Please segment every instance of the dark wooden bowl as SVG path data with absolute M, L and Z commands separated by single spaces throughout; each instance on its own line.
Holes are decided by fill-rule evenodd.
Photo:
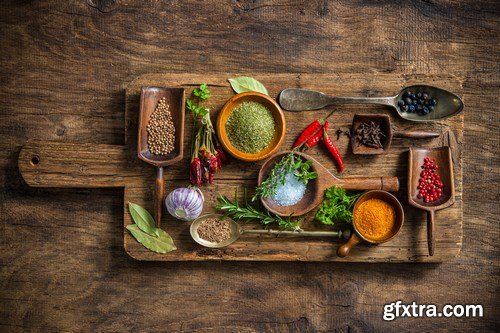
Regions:
M 435 211 L 443 209 L 452 205 L 455 201 L 454 175 L 453 170 L 453 164 L 451 156 L 451 150 L 449 147 L 429 148 L 410 148 L 408 166 L 408 198 L 409 204 L 413 206 L 428 212 L 427 227 L 429 255 L 433 256 L 435 247 L 435 240 L 434 236 L 435 226 L 434 219 Z M 429 203 L 425 203 L 422 199 L 417 198 L 418 192 L 417 188 L 425 156 L 435 160 L 439 168 L 438 171 L 444 186 L 441 198 L 437 201 Z
M 390 118 L 388 115 L 378 114 L 373 115 L 371 114 L 355 114 L 353 118 L 351 134 L 351 145 L 353 154 L 373 155 L 378 154 L 386 154 L 389 150 L 392 138 L 392 131 L 391 127 Z M 380 124 L 381 130 L 384 135 L 381 139 L 382 148 L 376 148 L 368 147 L 358 143 L 355 137 L 355 132 L 362 123 L 370 123 L 368 122 L 373 121 Z
M 234 96 L 226 102 L 218 116 L 217 123 L 217 134 L 223 148 L 231 155 L 237 159 L 248 162 L 253 162 L 262 160 L 270 156 L 276 152 L 282 144 L 285 138 L 286 130 L 286 123 L 284 114 L 277 102 L 267 95 L 256 92 L 245 92 Z M 266 148 L 256 153 L 248 153 L 238 150 L 230 141 L 227 135 L 226 128 L 226 123 L 232 111 L 239 105 L 244 102 L 249 102 L 251 101 L 259 103 L 266 107 L 272 114 L 275 122 L 275 132 L 273 138 Z

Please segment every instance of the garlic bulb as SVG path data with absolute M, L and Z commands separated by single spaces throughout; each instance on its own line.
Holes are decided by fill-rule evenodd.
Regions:
M 186 221 L 191 221 L 198 217 L 201 213 L 203 208 L 204 198 L 202 193 L 200 189 L 196 188 L 177 188 L 168 194 L 165 200 L 165 204 L 168 211 L 172 216 L 178 219 Z

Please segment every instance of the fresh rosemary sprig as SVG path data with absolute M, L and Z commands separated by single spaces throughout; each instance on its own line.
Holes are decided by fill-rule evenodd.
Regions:
M 312 163 L 311 161 L 307 161 L 291 152 L 283 157 L 280 161 L 278 161 L 270 172 L 267 178 L 256 188 L 256 192 L 251 201 L 256 201 L 258 197 L 267 198 L 274 196 L 277 188 L 285 183 L 286 175 L 293 171 L 295 176 L 307 186 L 308 181 L 317 178 L 317 173 L 313 171 L 310 171 Z
M 281 230 L 299 230 L 300 228 L 298 219 L 293 219 L 289 217 L 284 218 L 276 215 L 273 215 L 266 211 L 265 212 L 257 209 L 248 203 L 247 197 L 245 192 L 244 199 L 244 204 L 240 205 L 238 201 L 237 190 L 235 193 L 235 199 L 233 203 L 230 199 L 223 195 L 219 195 L 216 207 L 219 210 L 223 211 L 225 215 L 237 221 L 242 220 L 258 220 L 266 227 L 274 223 L 276 223 Z

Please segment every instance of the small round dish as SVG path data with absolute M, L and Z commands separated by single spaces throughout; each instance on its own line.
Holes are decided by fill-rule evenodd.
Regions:
M 199 217 L 194 220 L 191 224 L 190 229 L 190 234 L 194 241 L 199 244 L 205 247 L 212 248 L 222 248 L 227 246 L 234 242 L 238 238 L 240 234 L 238 228 L 238 224 L 234 221 L 228 217 L 220 214 L 208 214 Z M 203 221 L 208 218 L 213 218 L 229 220 L 231 223 L 231 237 L 223 242 L 217 243 L 211 242 L 204 239 L 199 236 L 197 230 L 200 225 Z
M 223 107 L 217 119 L 217 135 L 224 149 L 235 158 L 247 162 L 253 162 L 265 159 L 275 153 L 284 141 L 286 130 L 286 123 L 284 114 L 276 101 L 267 95 L 256 92 L 244 92 L 236 95 L 229 99 Z M 226 123 L 232 111 L 239 105 L 244 102 L 249 102 L 251 101 L 256 102 L 261 104 L 271 111 L 275 122 L 275 133 L 269 145 L 263 150 L 256 153 L 246 153 L 239 150 L 231 144 L 226 131 Z

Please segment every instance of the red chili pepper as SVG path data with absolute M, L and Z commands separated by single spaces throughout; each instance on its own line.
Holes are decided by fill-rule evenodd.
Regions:
M 196 156 L 191 163 L 190 168 L 190 182 L 194 185 L 198 186 L 202 185 L 202 172 L 201 163 L 200 159 Z
M 292 147 L 294 148 L 298 147 L 308 140 L 310 137 L 314 135 L 316 131 L 317 131 L 321 128 L 321 124 L 319 120 L 317 119 L 316 119 L 303 130 L 295 142 Z
M 312 148 L 315 146 L 323 139 L 323 135 L 325 131 L 327 131 L 329 124 L 326 120 L 325 123 L 318 132 L 308 139 L 305 143 L 308 148 Z
M 330 137 L 328 136 L 326 130 L 324 133 L 324 137 L 323 141 L 325 145 L 334 159 L 337 165 L 339 172 L 343 172 L 344 170 L 344 164 L 342 158 L 338 149 L 334 144 Z
M 210 155 L 207 159 L 209 165 L 209 169 L 211 173 L 215 173 L 218 171 L 219 167 L 219 163 L 217 157 L 214 155 Z

